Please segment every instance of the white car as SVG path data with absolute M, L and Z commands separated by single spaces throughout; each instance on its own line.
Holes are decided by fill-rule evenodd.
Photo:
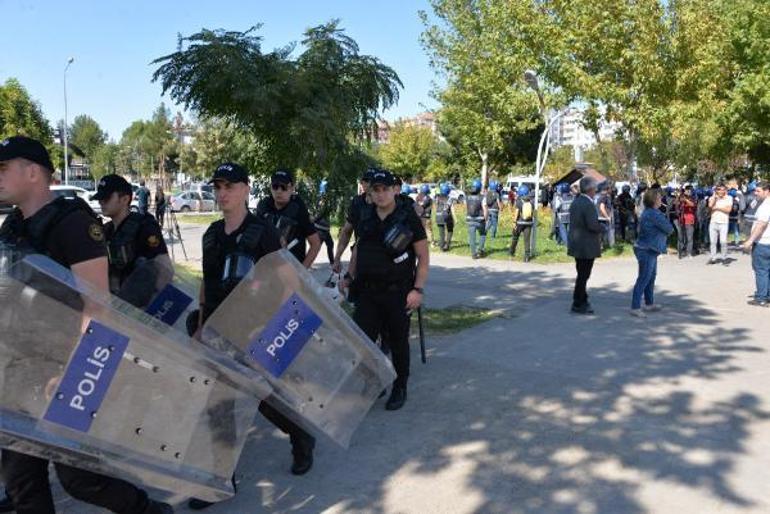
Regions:
M 192 191 L 183 192 L 171 197 L 170 205 L 173 212 L 209 212 L 216 210 L 216 202 L 213 194 L 205 191 L 200 192 Z

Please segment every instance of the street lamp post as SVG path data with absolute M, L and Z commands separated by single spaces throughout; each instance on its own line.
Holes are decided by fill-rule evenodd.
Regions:
M 545 127 L 539 143 L 536 161 L 536 176 L 534 196 L 533 223 L 531 234 L 531 244 L 533 256 L 537 253 L 537 219 L 538 205 L 540 202 L 540 185 L 541 177 L 550 147 L 550 130 L 552 125 L 561 115 L 560 113 L 551 119 L 547 110 L 543 94 L 539 84 L 537 73 L 531 69 L 524 72 L 524 81 L 537 93 Z
M 64 181 L 65 185 L 68 184 L 69 175 L 68 162 L 68 119 L 67 96 L 67 81 L 66 83 L 67 72 L 70 66 L 74 61 L 74 57 L 70 57 L 68 60 L 64 70 L 64 126 L 62 129 L 63 133 L 64 151 Z

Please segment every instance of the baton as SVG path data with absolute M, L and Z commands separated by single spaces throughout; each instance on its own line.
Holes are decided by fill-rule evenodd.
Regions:
M 417 311 L 419 332 L 420 343 L 421 359 L 423 364 L 427 363 L 426 353 L 424 332 L 422 312 L 421 307 L 418 307 Z

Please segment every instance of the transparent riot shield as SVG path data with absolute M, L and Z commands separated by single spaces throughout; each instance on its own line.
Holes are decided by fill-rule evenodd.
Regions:
M 212 501 L 228 499 L 234 492 L 230 481 L 258 407 L 258 399 L 271 395 L 270 386 L 249 368 L 222 364 L 222 355 L 173 331 L 164 335 L 155 328 L 166 326 L 117 298 L 100 292 L 78 281 L 66 269 L 41 256 L 33 254 L 0 273 L 0 397 L 0 444 L 5 448 L 142 484 Z
M 162 255 L 152 259 L 139 258 L 134 265 L 133 271 L 119 284 L 111 284 L 110 288 L 117 297 L 140 309 L 146 309 L 160 292 L 172 281 L 174 273 L 173 266 L 168 256 Z
M 158 291 L 144 311 L 149 315 L 166 325 L 186 334 L 188 333 L 187 326 L 187 320 L 192 311 L 197 308 L 198 302 L 194 300 L 198 298 L 200 285 L 194 283 L 190 280 L 174 273 L 171 280 L 159 287 Z
M 324 286 L 315 280 L 286 249 L 262 258 L 206 322 L 202 335 L 204 342 L 258 371 L 273 386 L 273 394 L 265 400 L 298 424 L 311 431 L 325 434 L 342 446 L 347 446 L 353 433 L 381 392 L 396 377 L 391 363 L 339 306 L 328 297 Z

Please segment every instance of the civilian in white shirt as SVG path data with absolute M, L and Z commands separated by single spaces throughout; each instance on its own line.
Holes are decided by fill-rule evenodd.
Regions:
M 755 274 L 756 288 L 754 298 L 747 303 L 753 306 L 770 307 L 770 230 L 768 226 L 770 222 L 770 203 L 767 199 L 770 194 L 770 183 L 762 182 L 756 188 L 755 195 L 761 203 L 757 209 L 750 236 L 743 246 L 744 251 L 752 251 L 752 266 Z
M 720 259 L 723 264 L 728 265 L 727 257 L 729 217 L 733 204 L 733 198 L 727 195 L 727 190 L 725 184 L 719 184 L 716 188 L 714 196 L 709 199 L 708 206 L 711 213 L 711 217 L 709 227 L 710 249 L 710 258 L 707 264 L 716 264 Z M 720 258 L 717 260 L 717 242 L 720 246 Z

